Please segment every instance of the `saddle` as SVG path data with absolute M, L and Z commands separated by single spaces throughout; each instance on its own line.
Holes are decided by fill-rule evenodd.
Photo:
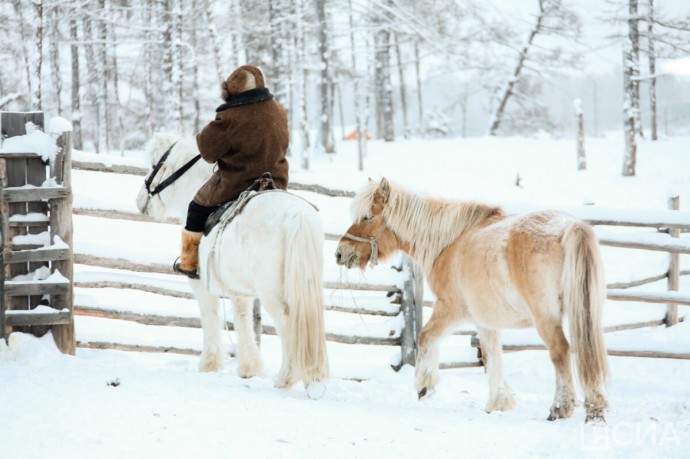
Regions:
M 278 190 L 270 172 L 265 172 L 244 191 L 239 195 L 237 199 L 222 205 L 211 214 L 207 219 L 204 226 L 204 236 L 207 236 L 221 220 L 226 224 L 233 220 L 242 210 L 250 200 L 259 194 L 269 191 Z

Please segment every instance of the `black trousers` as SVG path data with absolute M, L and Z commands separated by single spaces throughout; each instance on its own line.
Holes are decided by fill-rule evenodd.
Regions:
M 194 232 L 203 232 L 205 223 L 208 218 L 219 206 L 203 206 L 193 201 L 191 201 L 188 208 L 187 218 L 185 228 L 186 230 Z

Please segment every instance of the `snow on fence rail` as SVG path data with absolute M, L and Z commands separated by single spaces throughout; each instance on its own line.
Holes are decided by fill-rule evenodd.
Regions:
M 608 284 L 608 300 L 662 303 L 668 303 L 666 316 L 657 320 L 607 327 L 606 332 L 665 324 L 672 325 L 678 321 L 677 305 L 690 305 L 690 295 L 678 292 L 679 277 L 690 273 L 679 269 L 678 254 L 690 254 L 690 240 L 679 237 L 680 232 L 690 230 L 690 215 L 676 211 L 646 212 L 626 212 L 615 210 L 585 208 L 565 210 L 596 226 L 656 228 L 659 234 L 617 234 L 603 228 L 595 228 L 601 245 L 607 246 L 667 252 L 670 260 L 668 272 L 630 282 Z M 384 337 L 351 335 L 339 333 L 329 333 L 328 338 L 338 342 L 402 346 L 401 363 L 414 363 L 417 336 L 422 324 L 422 306 L 430 307 L 431 303 L 422 301 L 422 275 L 411 262 L 401 267 L 404 274 L 399 285 L 358 284 L 339 282 L 325 282 L 325 289 L 369 291 L 396 298 L 401 305 L 393 304 L 365 308 L 332 304 L 326 301 L 325 310 L 368 315 L 402 316 L 403 324 L 400 333 Z M 134 311 L 108 309 L 76 304 L 76 314 L 125 319 L 147 324 L 199 327 L 198 318 L 186 318 L 139 313 Z M 78 281 L 75 286 L 82 288 L 104 287 L 127 288 L 179 298 L 192 298 L 191 293 L 174 287 L 157 285 L 142 278 L 135 282 L 127 279 L 112 278 Z M 128 260 L 77 253 L 74 260 L 78 264 L 145 273 L 172 273 L 170 266 L 156 263 L 136 263 Z M 135 166 L 112 166 L 91 162 L 73 162 L 74 169 L 144 176 L 148 170 Z M 77 208 L 73 212 L 78 215 L 145 222 L 156 222 L 152 218 L 130 212 Z M 306 185 L 292 182 L 289 187 L 294 190 L 310 191 L 333 197 L 352 197 L 354 193 L 344 190 L 332 190 L 319 185 Z M 667 278 L 669 291 L 649 293 L 627 290 L 630 288 L 658 281 Z M 478 362 L 443 363 L 441 368 L 451 368 L 478 364 Z M 326 234 L 326 240 L 335 241 L 341 237 L 337 234 Z M 275 334 L 270 325 L 263 325 L 263 333 Z M 625 350 L 610 349 L 610 354 L 627 355 Z M 506 206 L 508 213 L 524 212 L 525 208 L 517 209 Z M 506 350 L 520 349 L 520 345 L 511 344 Z M 455 334 L 474 334 L 471 330 L 463 330 Z M 478 340 L 473 336 L 472 345 L 479 348 Z M 672 208 L 678 208 L 677 199 L 671 201 Z M 633 352 L 628 355 L 644 355 L 639 352 Z M 526 344 L 526 350 L 535 346 Z M 170 219 L 167 223 L 179 223 Z

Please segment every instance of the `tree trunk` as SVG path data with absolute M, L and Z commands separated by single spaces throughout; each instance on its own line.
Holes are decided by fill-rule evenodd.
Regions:
M 43 60 L 43 47 L 44 25 L 43 0 L 33 0 L 35 12 L 35 35 L 32 40 L 35 46 L 33 72 L 33 92 L 31 96 L 31 105 L 33 110 L 42 111 L 42 77 L 41 79 Z
M 388 28 L 382 24 L 378 24 L 378 29 L 375 33 L 374 37 L 375 41 L 375 67 L 374 83 L 376 98 L 376 106 L 377 136 L 387 141 L 393 141 L 395 137 L 393 119 L 393 114 L 390 63 L 390 33 Z
M 57 5 L 50 10 L 50 35 L 49 50 L 51 63 L 52 79 L 54 81 L 56 104 L 56 108 L 58 115 L 63 116 L 62 101 L 62 84 L 63 82 L 61 73 L 59 43 L 59 16 L 60 10 Z
M 585 136 L 584 121 L 582 107 L 582 102 L 580 99 L 576 99 L 573 104 L 577 121 L 578 128 L 577 139 L 577 170 L 587 170 L 586 159 L 586 155 L 584 143 L 585 143 Z
M 544 17 L 544 7 L 542 1 L 540 0 L 540 12 L 534 27 L 530 33 L 526 44 L 520 53 L 518 59 L 516 66 L 511 77 L 505 85 L 497 107 L 492 116 L 490 123 L 489 135 L 495 136 L 500 126 L 508 101 L 513 94 L 514 86 L 518 81 L 528 55 L 529 51 L 536 36 L 541 32 L 542 24 Z
M 80 87 L 81 83 L 80 78 L 79 48 L 77 42 L 79 41 L 77 21 L 73 16 L 70 20 L 70 39 L 71 43 L 70 47 L 71 59 L 71 103 L 72 115 L 71 119 L 72 123 L 73 133 L 72 139 L 74 148 L 80 150 L 82 149 L 82 136 L 81 121 L 82 117 L 80 101 Z
M 394 33 L 396 57 L 398 66 L 399 76 L 400 95 L 403 124 L 403 134 L 404 138 L 409 138 L 410 134 L 408 115 L 407 93 L 407 89 L 404 76 L 404 66 L 401 55 L 401 48 L 398 33 Z
M 650 132 L 651 140 L 654 141 L 658 140 L 657 119 L 657 108 L 656 85 L 657 81 L 656 74 L 656 69 L 655 40 L 653 23 L 655 18 L 654 13 L 654 0 L 649 0 L 649 6 L 648 31 L 647 35 L 648 43 L 648 57 L 650 78 L 649 83 L 650 113 Z
M 225 73 L 228 71 L 223 68 L 219 42 L 216 29 L 213 20 L 213 16 L 211 11 L 213 2 L 212 0 L 205 0 L 204 11 L 207 24 L 207 28 L 213 53 L 215 68 L 219 85 L 225 78 Z M 238 49 L 237 44 L 233 42 L 234 49 Z M 237 33 L 233 32 L 233 37 L 235 37 Z
M 297 86 L 299 93 L 298 122 L 301 139 L 301 167 L 307 171 L 310 167 L 310 143 L 308 123 L 307 100 L 308 91 L 305 52 L 304 23 L 304 7 L 303 0 L 295 0 L 295 25 L 296 33 L 295 37 L 296 55 L 296 64 L 295 69 Z
M 419 133 L 422 134 L 424 133 L 424 121 L 423 98 L 422 92 L 421 71 L 421 65 L 420 61 L 421 61 L 419 49 L 419 40 L 415 40 L 415 72 L 416 76 L 417 96 L 419 124 Z
M 633 102 L 634 92 L 634 85 L 632 79 L 634 72 L 633 68 L 634 64 L 631 43 L 629 42 L 625 44 L 624 59 L 624 77 L 623 81 L 624 87 L 623 117 L 624 125 L 624 137 L 625 141 L 624 152 L 623 176 L 634 176 L 636 167 L 636 152 L 637 148 L 636 143 L 635 110 Z
M 638 5 L 638 0 L 629 0 L 629 5 L 628 30 L 631 49 L 630 51 L 632 72 L 631 77 L 632 92 L 631 97 L 632 106 L 634 111 L 635 129 L 636 133 L 643 137 L 643 130 L 641 122 L 640 99 L 640 83 L 639 79 L 640 73 L 640 51 L 639 28 Z
M 271 86 L 276 100 L 286 107 L 288 96 L 287 92 L 288 82 L 286 76 L 290 73 L 286 59 L 288 52 L 288 37 L 286 31 L 286 19 L 289 15 L 284 0 L 271 0 L 269 3 L 269 12 L 271 47 L 272 65 L 269 74 Z
M 83 16 L 83 34 L 85 53 L 85 57 L 87 65 L 87 104 L 92 105 L 94 111 L 96 111 L 96 130 L 90 129 L 89 133 L 91 137 L 96 136 L 95 147 L 96 153 L 100 153 L 104 152 L 104 146 L 99 142 L 100 138 L 99 134 L 100 128 L 99 122 L 101 118 L 98 114 L 99 101 L 97 85 L 98 77 L 96 53 L 94 47 L 94 39 L 92 23 L 93 9 L 87 11 Z
M 97 77 L 100 83 L 100 91 L 97 91 L 98 135 L 98 142 L 104 152 L 110 148 L 110 134 L 109 136 L 110 120 L 109 112 L 110 104 L 110 94 L 109 87 L 110 73 L 108 65 L 107 28 L 105 18 L 101 18 L 98 22 L 98 40 L 95 46 L 98 53 L 98 63 L 97 65 L 98 73 Z M 99 11 L 102 15 L 106 8 L 106 0 L 99 0 Z
M 335 153 L 335 148 L 331 138 L 332 127 L 331 104 L 332 95 L 330 90 L 332 86 L 329 66 L 330 56 L 329 51 L 327 21 L 325 6 L 325 0 L 315 0 L 316 12 L 316 18 L 318 22 L 318 35 L 320 74 L 319 88 L 320 94 L 319 141 L 324 152 L 329 153 Z
M 366 155 L 366 136 L 362 124 L 362 113 L 360 105 L 360 101 L 359 78 L 357 74 L 357 51 L 354 32 L 353 17 L 352 0 L 348 0 L 351 58 L 353 73 L 353 83 L 355 119 L 355 132 L 358 149 L 358 171 L 364 171 L 364 159 Z

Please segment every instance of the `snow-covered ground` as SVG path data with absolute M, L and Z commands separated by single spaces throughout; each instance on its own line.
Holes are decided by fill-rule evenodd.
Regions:
M 76 357 L 59 355 L 49 336 L 39 339 L 15 333 L 0 352 L 0 457 L 320 457 L 622 457 L 690 457 L 690 360 L 611 357 L 608 425 L 585 426 L 582 406 L 570 420 L 545 422 L 554 392 L 554 371 L 544 351 L 510 353 L 505 356 L 506 374 L 519 402 L 514 412 L 486 414 L 483 409 L 489 391 L 482 368 L 443 370 L 440 385 L 433 397 L 420 403 L 415 396 L 412 367 L 395 374 L 388 364 L 399 348 L 329 343 L 332 377 L 322 400 L 310 401 L 302 388 L 274 390 L 271 379 L 280 365 L 277 338 L 263 335 L 262 346 L 265 368 L 261 376 L 247 381 L 237 377 L 232 358 L 220 374 L 198 373 L 194 356 L 78 349 Z M 356 144 L 341 142 L 338 155 L 312 157 L 312 171 L 299 171 L 293 158 L 291 180 L 356 191 L 370 177 L 387 177 L 416 190 L 442 196 L 502 203 L 512 209 L 555 207 L 585 212 L 594 209 L 664 211 L 669 196 L 679 194 L 683 213 L 690 211 L 690 137 L 640 144 L 637 177 L 622 178 L 622 140 L 619 135 L 587 140 L 588 172 L 575 171 L 575 142 L 569 139 L 525 138 L 422 140 L 370 143 L 365 172 L 357 172 Z M 177 256 L 179 232 L 177 225 L 114 220 L 78 214 L 74 219 L 76 253 L 127 260 L 131 262 L 168 264 Z M 93 317 L 76 317 L 77 339 L 82 342 L 111 341 L 201 349 L 201 330 L 178 327 L 156 327 Z M 74 170 L 74 208 L 136 212 L 134 199 L 143 178 Z M 75 290 L 78 304 L 197 318 L 194 301 L 127 289 L 80 287 Z M 672 327 L 624 331 L 606 335 L 610 348 L 690 352 L 690 321 Z M 607 282 L 624 282 L 664 273 L 668 255 L 637 250 L 604 248 Z M 385 336 L 399 329 L 398 318 L 327 312 L 327 330 L 344 335 Z M 182 278 L 168 275 L 153 275 L 75 265 L 75 280 L 85 283 L 114 279 L 189 292 Z M 605 326 L 663 318 L 665 305 L 607 302 Z M 340 270 L 331 259 L 335 242 L 326 242 L 326 280 L 390 284 L 398 281 L 393 271 L 383 266 L 363 273 Z M 348 199 L 299 192 L 320 207 L 326 232 L 339 234 L 349 226 Z M 441 355 L 446 360 L 471 360 L 474 355 L 466 337 L 449 337 Z M 340 290 L 325 292 L 328 302 L 360 302 L 365 307 L 378 302 Z M 97 157 L 105 162 L 146 165 L 134 152 L 127 157 Z M 536 336 L 530 331 L 505 334 L 504 342 L 531 342 Z M 664 281 L 637 289 L 649 291 L 665 290 Z M 92 155 L 75 151 L 75 160 L 94 160 Z M 690 281 L 685 277 L 680 290 L 690 292 Z M 223 335 L 231 351 L 233 333 Z M 682 256 L 683 269 L 690 269 L 689 257 Z M 606 228 L 615 232 L 631 232 L 618 228 Z

